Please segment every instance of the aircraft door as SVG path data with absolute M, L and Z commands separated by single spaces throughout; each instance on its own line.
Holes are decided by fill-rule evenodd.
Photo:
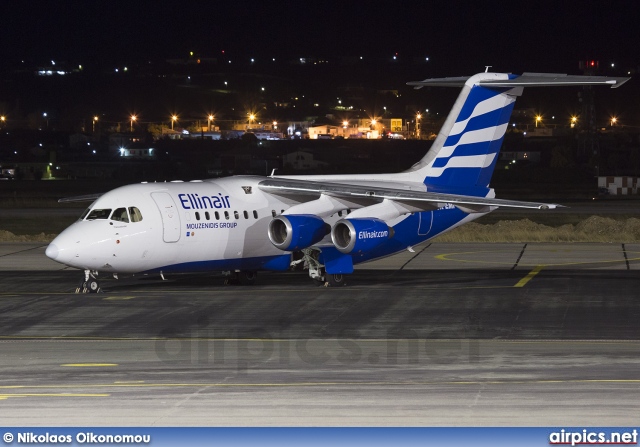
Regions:
M 180 238 L 181 231 L 180 226 L 180 219 L 177 207 L 170 194 L 163 192 L 156 192 L 151 194 L 152 197 L 161 213 L 163 228 L 163 240 L 168 243 L 177 242 Z
M 424 236 L 429 234 L 432 228 L 433 222 L 433 217 L 434 211 L 424 211 L 419 213 L 419 220 L 418 235 Z

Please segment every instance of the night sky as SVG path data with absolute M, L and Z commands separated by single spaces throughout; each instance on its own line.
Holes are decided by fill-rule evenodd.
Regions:
M 26 1 L 1 3 L 0 56 L 6 65 L 22 59 L 38 64 L 53 59 L 85 64 L 131 63 L 143 59 L 163 59 L 183 56 L 191 50 L 204 56 L 219 57 L 223 49 L 228 57 L 374 56 L 381 57 L 397 52 L 400 57 L 430 57 L 432 72 L 424 75 L 461 75 L 481 71 L 484 65 L 493 65 L 496 71 L 549 71 L 577 73 L 577 60 L 593 57 L 609 67 L 613 62 L 620 71 L 640 67 L 640 7 L 638 1 L 454 1 L 361 2 L 345 1 L 300 2 L 140 1 Z

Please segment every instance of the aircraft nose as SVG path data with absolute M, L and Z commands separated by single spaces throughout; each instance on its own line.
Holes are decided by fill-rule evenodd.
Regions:
M 52 244 L 49 244 L 45 252 L 45 255 L 49 258 L 53 260 L 54 260 L 58 257 L 59 253 L 59 248 L 54 243 L 50 243 Z

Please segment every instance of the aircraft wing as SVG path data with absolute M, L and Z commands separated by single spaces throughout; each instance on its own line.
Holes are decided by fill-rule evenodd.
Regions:
M 258 186 L 261 190 L 271 194 L 280 195 L 291 195 L 296 196 L 305 195 L 318 196 L 323 194 L 335 197 L 362 201 L 364 199 L 373 203 L 380 202 L 384 199 L 407 203 L 426 211 L 438 208 L 440 204 L 448 203 L 465 209 L 465 211 L 485 212 L 487 207 L 501 207 L 535 209 L 554 209 L 563 205 L 555 204 L 518 201 L 431 192 L 415 191 L 384 187 L 385 186 L 376 187 L 327 182 L 320 182 L 279 178 L 271 178 L 260 182 Z
M 100 193 L 95 193 L 97 194 L 93 194 L 77 196 L 62 198 L 58 200 L 59 203 L 74 202 L 81 202 L 94 201 L 98 199 L 98 198 L 104 194 Z

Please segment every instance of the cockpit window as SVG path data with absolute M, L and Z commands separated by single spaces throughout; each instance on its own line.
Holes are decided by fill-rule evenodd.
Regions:
M 111 220 L 123 222 L 128 223 L 129 219 L 126 208 L 119 208 L 115 210 L 111 216 Z
M 140 211 L 137 207 L 129 207 L 129 213 L 131 217 L 131 222 L 138 222 L 143 220 L 142 215 Z
M 110 214 L 112 210 L 110 209 L 93 209 L 86 218 L 86 220 L 103 219 L 108 219 Z

